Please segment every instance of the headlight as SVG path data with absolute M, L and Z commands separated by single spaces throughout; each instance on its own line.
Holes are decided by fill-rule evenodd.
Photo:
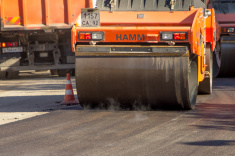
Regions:
M 187 40 L 187 32 L 161 32 L 161 40 L 164 40 L 169 41 L 174 40 L 178 41 L 179 40 L 183 41 Z
M 234 33 L 235 32 L 235 28 L 233 27 L 222 27 L 222 32 L 225 33 Z
M 84 32 L 80 31 L 82 32 L 78 32 L 78 39 L 81 40 L 98 41 L 104 40 L 104 32 Z
M 173 33 L 162 33 L 162 40 L 172 40 L 173 38 Z
M 103 38 L 103 34 L 99 33 L 92 33 L 92 39 L 97 40 L 102 40 Z
M 234 28 L 229 28 L 228 27 L 227 32 L 231 33 L 229 32 L 234 32 Z

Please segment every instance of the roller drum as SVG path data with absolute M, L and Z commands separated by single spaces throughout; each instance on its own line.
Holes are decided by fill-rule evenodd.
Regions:
M 214 76 L 223 77 L 231 77 L 235 76 L 235 37 L 225 36 L 227 37 L 223 36 L 221 40 L 221 45 L 220 50 L 215 51 L 214 58 L 216 59 L 215 61 L 216 65 L 214 65 L 215 70 L 217 68 L 218 68 L 217 73 L 215 72 Z
M 143 56 L 118 56 L 114 57 L 106 56 L 76 56 L 76 81 L 78 97 L 82 106 L 89 104 L 95 104 L 97 105 L 108 102 L 111 98 L 123 105 L 131 105 L 136 102 L 144 104 L 149 104 L 153 106 L 158 105 L 168 105 L 179 106 L 184 109 L 192 109 L 194 106 L 196 101 L 198 81 L 197 80 L 197 65 L 196 61 L 192 61 L 187 57 L 175 57 Z

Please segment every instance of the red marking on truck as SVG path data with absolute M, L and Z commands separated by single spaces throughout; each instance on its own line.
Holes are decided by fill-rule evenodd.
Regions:
M 21 18 L 19 17 L 5 17 L 5 24 L 8 25 L 21 25 Z

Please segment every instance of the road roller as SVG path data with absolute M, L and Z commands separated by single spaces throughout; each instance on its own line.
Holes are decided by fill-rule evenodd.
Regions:
M 87 105 L 97 106 L 109 103 L 111 102 L 118 105 L 133 105 L 137 103 L 154 107 L 157 106 L 175 107 L 186 110 L 194 109 L 198 92 L 209 95 L 212 91 L 212 57 L 216 42 L 214 35 L 216 30 L 214 9 L 206 9 L 206 1 L 200 0 L 98 0 L 95 8 L 85 8 L 81 10 L 81 16 L 72 30 L 71 44 L 76 56 L 76 64 L 75 69 L 77 93 L 81 106 L 86 107 Z
M 220 40 L 218 40 L 216 46 L 214 54 L 213 52 L 214 62 L 213 66 L 214 72 L 213 76 L 218 77 L 234 77 L 235 75 L 235 23 L 235 0 L 210 0 L 210 2 L 208 8 L 214 8 L 215 12 L 215 17 L 217 22 L 219 26 L 218 28 L 218 32 L 221 36 L 216 38 Z

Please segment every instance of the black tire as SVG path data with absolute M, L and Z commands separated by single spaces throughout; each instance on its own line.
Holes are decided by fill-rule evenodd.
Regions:
M 6 72 L 4 71 L 0 71 L 0 79 L 6 79 Z
M 206 50 L 206 62 L 208 63 L 206 68 L 206 72 L 207 70 L 210 74 L 209 77 L 205 78 L 204 79 L 203 81 L 199 83 L 198 93 L 203 94 L 210 94 L 212 93 L 212 89 L 213 73 L 213 54 L 209 45 L 208 47 L 207 45 Z
M 15 79 L 19 78 L 19 71 L 11 71 L 7 72 L 6 76 L 7 74 L 7 79 Z
M 50 70 L 51 75 L 58 75 L 58 73 L 56 69 L 51 69 L 53 70 Z
M 68 72 L 71 76 L 73 72 L 73 69 L 58 69 L 57 71 L 59 76 L 62 77 L 66 77 L 66 76 Z
M 75 69 L 73 69 L 72 72 L 72 76 L 75 76 Z

